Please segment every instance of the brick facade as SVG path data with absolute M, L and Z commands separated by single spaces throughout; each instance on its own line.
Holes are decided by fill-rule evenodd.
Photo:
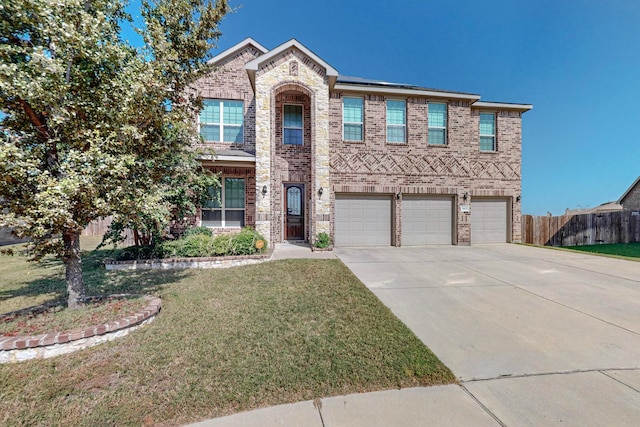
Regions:
M 294 40 L 266 53 L 249 40 L 245 46 L 237 47 L 218 64 L 218 69 L 196 86 L 203 97 L 243 100 L 245 108 L 244 144 L 210 144 L 215 150 L 239 150 L 255 154 L 255 167 L 242 169 L 247 181 L 246 224 L 258 228 L 272 243 L 285 240 L 284 188 L 287 183 L 303 183 L 305 191 L 305 240 L 313 241 L 319 232 L 335 233 L 335 193 L 384 194 L 392 199 L 393 245 L 402 245 L 402 201 L 404 195 L 440 195 L 453 199 L 454 244 L 469 245 L 471 238 L 471 218 L 465 207 L 473 204 L 474 198 L 498 198 L 506 201 L 509 208 L 509 241 L 521 241 L 520 193 L 521 189 L 521 114 L 532 107 L 526 105 L 477 102 L 480 96 L 393 86 L 381 89 L 365 84 L 352 84 L 341 91 L 336 71 Z M 345 96 L 363 98 L 363 142 L 343 141 L 342 102 Z M 407 143 L 388 143 L 386 133 L 386 102 L 390 99 L 406 101 Z M 282 140 L 283 104 L 303 105 L 304 141 L 303 146 L 283 145 Z M 431 101 L 447 105 L 446 145 L 430 145 L 428 139 L 428 111 Z M 496 114 L 496 152 L 480 152 L 479 118 L 481 112 Z M 228 175 L 229 169 L 213 169 Z

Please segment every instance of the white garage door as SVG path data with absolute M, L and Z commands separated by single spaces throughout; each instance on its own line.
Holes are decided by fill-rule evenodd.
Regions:
M 370 246 L 381 245 L 389 246 L 391 242 L 391 196 L 355 195 L 337 194 L 335 202 L 335 246 Z
M 402 246 L 438 244 L 452 244 L 452 234 L 453 200 L 449 197 L 404 197 L 402 201 Z
M 507 242 L 508 236 L 508 204 L 506 199 L 471 199 L 471 243 L 484 243 Z

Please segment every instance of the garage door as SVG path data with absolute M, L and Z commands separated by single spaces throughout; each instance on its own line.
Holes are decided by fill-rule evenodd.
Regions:
M 355 195 L 341 195 L 337 194 L 335 202 L 335 246 L 369 246 L 382 245 L 389 246 L 391 242 L 391 196 Z
M 506 199 L 472 199 L 471 204 L 471 243 L 484 243 L 507 242 L 508 236 L 508 204 Z
M 405 196 L 402 201 L 402 246 L 438 244 L 452 244 L 452 232 L 453 202 L 452 198 L 446 197 L 423 197 L 417 198 Z

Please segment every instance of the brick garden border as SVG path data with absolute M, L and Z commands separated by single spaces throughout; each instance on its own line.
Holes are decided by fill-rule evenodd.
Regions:
M 10 363 L 39 358 L 47 358 L 73 352 L 124 336 L 142 326 L 153 321 L 161 309 L 161 301 L 159 297 L 143 296 L 149 302 L 144 308 L 135 314 L 110 323 L 75 329 L 67 332 L 56 332 L 32 336 L 22 336 L 16 337 L 0 336 L 0 363 Z

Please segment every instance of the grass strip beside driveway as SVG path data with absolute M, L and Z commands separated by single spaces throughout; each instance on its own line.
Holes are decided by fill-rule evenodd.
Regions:
M 625 259 L 640 260 L 640 243 L 620 243 L 618 244 L 603 244 L 593 245 L 573 246 L 563 247 L 566 249 L 597 254 L 609 255 Z
M 97 293 L 151 291 L 163 298 L 162 311 L 155 322 L 119 340 L 74 354 L 52 359 L 0 366 L 0 425 L 175 425 L 266 406 L 335 395 L 403 387 L 451 383 L 456 380 L 451 372 L 338 260 L 284 260 L 222 270 L 122 272 L 108 272 L 95 268 L 87 275 L 96 286 L 89 289 Z M 97 264 L 99 251 L 86 261 Z M 65 288 L 60 276 L 60 288 Z

